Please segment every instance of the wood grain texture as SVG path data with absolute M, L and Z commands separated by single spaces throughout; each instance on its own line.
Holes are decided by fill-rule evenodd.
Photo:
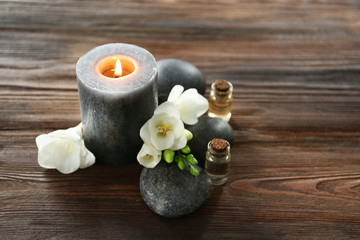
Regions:
M 0 2 L 0 239 L 360 239 L 360 229 L 360 2 L 355 0 L 343 1 L 299 1 L 185 0 L 119 1 L 16 0 Z M 230 123 L 235 131 L 235 143 L 232 149 L 232 160 L 230 176 L 226 186 L 214 187 L 209 201 L 192 215 L 178 219 L 168 219 L 157 216 L 146 207 L 139 193 L 138 182 L 141 166 L 119 168 L 97 165 L 65 176 L 54 170 L 45 170 L 38 166 L 35 137 L 40 134 L 76 125 L 80 120 L 75 68 L 78 58 L 95 46 L 112 42 L 127 42 L 147 48 L 159 60 L 165 58 L 179 58 L 195 64 L 205 75 L 208 88 L 214 80 L 221 78 L 231 81 L 234 86 L 233 116 Z

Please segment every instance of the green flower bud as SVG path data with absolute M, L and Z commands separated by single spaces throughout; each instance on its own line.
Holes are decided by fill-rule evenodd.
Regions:
M 181 149 L 181 152 L 185 154 L 189 154 L 191 151 L 188 145 L 185 146 L 185 147 Z
M 194 176 L 198 176 L 199 174 L 198 170 L 194 167 L 194 166 L 190 165 L 189 166 L 190 173 Z
M 163 152 L 163 157 L 166 162 L 168 163 L 172 163 L 174 160 L 175 152 L 173 150 L 167 149 Z
M 178 153 L 178 155 L 177 153 L 174 159 L 177 164 L 179 161 L 182 161 L 182 157 L 183 158 L 181 154 Z
M 193 165 L 197 165 L 198 163 L 198 162 L 193 155 L 194 154 L 190 154 L 186 156 L 186 159 L 189 164 L 190 166 L 190 164 Z
M 181 170 L 184 170 L 185 168 L 184 158 L 183 155 L 178 152 L 175 157 L 174 159 L 178 166 Z
M 183 171 L 185 168 L 185 164 L 182 158 L 180 158 L 182 159 L 177 162 L 179 168 Z

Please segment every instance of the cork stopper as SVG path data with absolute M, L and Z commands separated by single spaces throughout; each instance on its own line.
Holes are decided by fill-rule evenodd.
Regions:
M 216 81 L 215 82 L 215 89 L 218 91 L 223 92 L 227 92 L 230 88 L 230 83 L 229 85 L 228 81 L 224 80 L 218 80 Z
M 211 142 L 210 145 L 212 149 L 216 152 L 222 152 L 226 150 L 228 146 L 228 144 L 226 140 L 218 138 L 214 138 Z

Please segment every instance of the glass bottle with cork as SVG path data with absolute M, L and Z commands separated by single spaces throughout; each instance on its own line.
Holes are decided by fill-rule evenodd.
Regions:
M 231 105 L 233 98 L 233 88 L 232 84 L 228 81 L 224 80 L 216 80 L 211 86 L 211 91 L 209 97 L 209 105 L 208 116 L 211 117 L 215 117 L 220 118 L 228 122 L 230 120 L 231 116 Z
M 208 149 L 206 153 L 205 170 L 214 185 L 220 185 L 226 182 L 228 176 L 230 163 L 231 159 L 230 150 L 230 145 L 225 139 L 215 138 L 208 143 Z

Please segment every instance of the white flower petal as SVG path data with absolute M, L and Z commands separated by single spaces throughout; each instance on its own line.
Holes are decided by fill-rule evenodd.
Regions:
M 55 168 L 62 173 L 66 174 L 71 173 L 75 171 L 79 168 L 84 168 L 92 165 L 95 161 L 95 157 L 85 146 L 82 135 L 82 126 L 80 123 L 78 126 L 64 130 L 59 130 L 52 132 L 48 134 L 42 134 L 36 138 L 36 142 L 38 149 L 38 162 L 40 166 L 46 168 L 51 169 Z
M 80 164 L 79 168 L 83 169 L 89 167 L 95 163 L 95 156 L 90 151 L 89 152 L 85 146 L 82 146 L 80 156 Z
M 165 123 L 169 120 L 167 119 L 173 118 L 170 115 L 165 112 L 161 112 L 161 113 L 154 114 L 152 118 L 150 119 L 149 124 L 149 128 L 156 128 L 163 124 L 167 124 Z
M 81 121 L 77 126 L 73 128 L 77 135 L 81 138 L 82 138 L 83 132 L 83 125 Z
M 175 117 L 180 117 L 180 113 L 175 104 L 171 102 L 165 101 L 167 102 L 165 102 L 161 104 L 155 109 L 154 114 L 155 115 L 162 114 L 160 113 L 165 113 L 170 116 Z
M 174 104 L 176 100 L 181 94 L 184 90 L 184 87 L 180 85 L 175 85 L 177 86 L 174 86 L 169 94 L 167 101 L 172 102 L 174 102 Z
M 56 138 L 54 137 L 52 137 L 47 134 L 42 134 L 40 135 L 35 139 L 37 147 L 38 147 L 39 151 L 45 147 L 45 146 L 51 142 L 56 140 Z
M 184 95 L 182 86 L 176 85 L 172 90 L 167 101 L 158 106 L 155 110 L 153 117 L 144 124 L 140 131 L 140 135 L 145 144 L 150 144 L 159 151 L 167 149 L 178 150 L 186 146 L 187 140 L 185 132 L 184 124 L 180 117 L 181 117 L 179 109 L 184 104 L 190 106 L 183 108 L 186 120 L 190 115 L 190 122 L 197 121 L 197 115 L 203 114 L 202 105 L 192 101 L 198 101 L 199 96 L 203 97 L 197 93 L 195 89 L 189 91 Z M 139 152 L 138 159 L 143 156 Z M 193 96 L 195 93 L 195 98 L 188 96 Z M 198 110 L 194 114 L 194 109 Z M 196 107 L 192 107 L 195 103 Z M 206 102 L 208 101 L 204 98 Z
M 39 147 L 38 141 L 41 137 L 41 141 L 45 142 L 46 140 L 44 139 L 49 138 L 48 136 L 44 134 L 45 135 L 41 135 L 35 140 L 37 140 L 37 144 L 39 149 L 38 156 L 38 163 L 41 167 L 49 169 L 55 169 L 56 167 L 53 161 L 53 155 L 51 152 L 49 153 L 45 150 L 46 151 L 42 150 L 47 148 L 47 145 L 51 146 L 52 143 L 57 140 L 50 139 L 50 141 L 49 142 L 47 142 L 41 146 L 41 150 Z
M 179 117 L 175 117 L 171 116 L 164 112 L 159 113 L 154 115 L 150 120 L 148 127 L 148 132 L 150 136 L 150 142 L 155 147 L 159 150 L 163 150 L 167 149 L 173 145 L 175 140 L 184 134 L 184 126 L 182 122 Z M 145 143 L 150 143 L 145 141 Z
M 152 119 L 149 120 L 144 124 L 140 130 L 140 136 L 142 140 L 146 143 L 150 143 L 150 134 L 149 130 L 150 120 Z
M 70 140 L 65 140 L 60 138 L 50 142 L 39 152 L 38 157 L 38 161 L 39 165 L 45 168 L 51 168 L 49 169 L 56 168 L 61 172 L 66 174 L 74 171 L 78 169 L 80 164 L 80 145 L 75 143 Z
M 176 140 L 174 133 L 173 133 L 169 131 L 169 132 L 166 133 L 166 136 L 161 135 L 163 134 L 158 134 L 151 137 L 151 142 L 154 146 L 157 149 L 161 151 L 169 148 L 173 145 L 175 140 Z
M 72 142 L 68 144 L 70 145 L 62 145 L 63 149 L 63 151 L 60 150 L 56 151 L 56 154 L 54 160 L 56 167 L 57 170 L 64 174 L 68 174 L 77 171 L 80 166 L 80 155 L 81 149 L 79 144 L 76 144 Z
M 175 150 L 173 151 L 179 150 L 185 147 L 187 143 L 187 141 L 185 133 L 179 138 L 175 140 L 177 141 L 174 141 L 174 144 L 168 149 Z
M 143 141 L 146 143 L 152 143 L 154 137 L 158 135 L 159 131 L 162 126 L 167 124 L 167 120 L 169 117 L 166 113 L 163 113 L 155 115 L 150 119 L 148 127 L 149 141 Z M 154 143 L 153 145 L 155 146 Z
M 160 162 L 161 158 L 161 151 L 160 151 L 155 148 L 150 144 L 143 144 L 143 145 L 140 151 L 137 156 L 137 159 L 139 163 L 145 167 L 149 168 L 153 168 Z
M 181 119 L 184 123 L 192 125 L 197 123 L 198 121 L 198 117 L 199 117 L 205 113 L 208 109 L 208 101 L 202 95 L 198 94 L 198 93 L 196 89 L 189 89 L 184 92 L 177 98 L 176 103 L 175 103 L 180 112 Z
M 170 120 L 172 121 L 169 121 L 172 127 L 172 131 L 175 135 L 176 139 L 177 138 L 184 134 L 184 128 L 185 130 L 183 122 L 178 118 L 174 118 L 172 119 Z

